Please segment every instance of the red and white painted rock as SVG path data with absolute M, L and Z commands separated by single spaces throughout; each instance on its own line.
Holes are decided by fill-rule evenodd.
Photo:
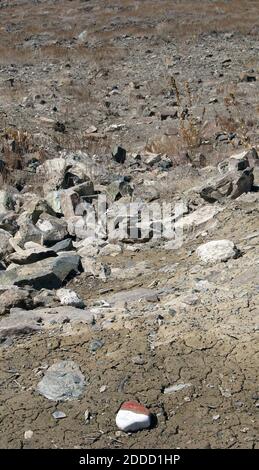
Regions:
M 151 414 L 149 410 L 145 407 L 139 403 L 135 401 L 130 401 L 123 403 L 120 409 L 117 414 L 116 419 L 116 424 L 120 430 L 127 432 L 132 432 L 140 430 L 146 428 L 150 427 L 151 423 Z

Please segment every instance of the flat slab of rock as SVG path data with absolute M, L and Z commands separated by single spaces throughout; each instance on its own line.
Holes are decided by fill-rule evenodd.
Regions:
M 4 285 L 8 285 L 12 284 L 20 287 L 27 286 L 31 286 L 36 289 L 40 289 L 44 288 L 49 289 L 56 289 L 61 287 L 63 282 L 67 277 L 67 276 L 73 272 L 77 272 L 79 264 L 80 258 L 78 255 L 68 253 L 54 258 L 49 258 L 27 265 L 16 266 L 9 270 L 0 272 L 0 284 Z
M 233 242 L 229 240 L 214 240 L 199 246 L 196 251 L 197 256 L 205 263 L 213 263 L 225 261 L 229 259 L 237 257 L 238 251 Z
M 75 362 L 71 361 L 62 361 L 52 365 L 46 372 L 42 380 L 37 384 L 37 391 L 49 400 L 62 401 L 74 400 L 79 398 L 85 390 L 86 382 L 85 376 L 84 376 Z
M 215 178 L 199 190 L 201 198 L 209 202 L 223 201 L 226 198 L 235 199 L 244 193 L 251 191 L 253 186 L 254 180 L 253 168 L 248 167 L 243 171 L 234 170 L 228 172 L 223 176 Z
M 21 265 L 31 264 L 40 261 L 49 257 L 53 257 L 56 256 L 56 253 L 50 249 L 44 247 L 39 245 L 39 249 L 37 248 L 32 248 L 13 253 L 8 257 L 8 261 L 11 262 Z
M 47 307 L 30 310 L 25 310 L 18 308 L 12 308 L 9 315 L 2 318 L 0 322 L 0 339 L 15 336 L 23 335 L 39 331 L 69 322 L 71 324 L 75 323 L 92 324 L 94 320 L 94 315 L 89 310 L 85 310 L 69 306 L 59 306 L 55 307 Z

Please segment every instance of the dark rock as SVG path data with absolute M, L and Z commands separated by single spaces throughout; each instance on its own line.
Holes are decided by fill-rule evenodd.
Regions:
M 126 150 L 119 146 L 116 146 L 113 151 L 112 154 L 114 160 L 118 163 L 124 164 L 123 163 L 125 162 L 126 158 Z
M 78 272 L 80 257 L 77 255 L 65 253 L 54 258 L 48 258 L 29 265 L 19 266 L 14 267 L 8 271 L 0 272 L 0 284 L 5 285 L 14 285 L 22 287 L 26 286 L 31 286 L 36 289 L 46 288 L 49 289 L 55 289 L 60 288 L 67 277 Z

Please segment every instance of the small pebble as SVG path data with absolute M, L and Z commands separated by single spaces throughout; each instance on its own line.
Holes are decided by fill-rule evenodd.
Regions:
M 121 431 L 128 432 L 132 432 L 140 430 L 145 428 L 149 428 L 151 424 L 151 414 L 149 410 L 145 407 L 139 403 L 135 401 L 130 401 L 123 403 L 116 417 L 116 424 Z
M 28 430 L 24 432 L 24 439 L 28 440 L 32 438 L 33 436 L 33 432 L 32 430 Z
M 54 419 L 62 419 L 66 417 L 66 414 L 64 412 L 60 411 L 56 410 L 58 411 L 53 412 L 52 415 Z
M 220 417 L 220 415 L 214 415 L 212 419 L 214 420 L 212 421 L 215 421 L 219 419 Z

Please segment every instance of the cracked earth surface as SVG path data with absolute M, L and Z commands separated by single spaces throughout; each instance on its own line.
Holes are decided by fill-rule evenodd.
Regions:
M 257 204 L 251 205 L 248 218 L 246 202 L 241 200 L 217 215 L 217 228 L 212 229 L 214 237 L 221 238 L 230 232 L 232 225 L 236 223 L 235 241 L 243 253 L 240 258 L 210 266 L 201 266 L 193 250 L 201 242 L 202 234 L 176 252 L 154 248 L 152 259 L 148 255 L 149 251 L 134 252 L 120 258 L 121 272 L 130 261 L 135 268 L 127 278 L 92 285 L 87 292 L 84 274 L 70 284 L 84 297 L 95 313 L 96 322 L 93 326 L 64 324 L 54 326 L 46 332 L 18 340 L 12 345 L 1 348 L 1 446 L 15 448 L 67 448 L 258 448 L 258 424 L 256 413 L 258 406 L 258 386 L 257 377 L 259 348 L 258 344 L 259 270 L 258 232 L 254 230 L 258 215 Z M 76 361 L 89 382 L 82 398 L 74 402 L 57 403 L 46 400 L 35 391 L 37 384 L 49 365 L 67 359 Z M 115 415 L 121 403 L 128 399 L 136 399 L 148 406 L 158 419 L 152 430 L 128 435 L 116 430 Z M 51 415 L 57 409 L 65 412 L 67 418 L 56 421 Z M 93 354 L 90 347 L 93 340 L 102 340 L 103 346 Z M 166 388 L 176 384 L 185 384 L 183 389 L 167 394 Z M 25 441 L 23 433 L 27 430 L 33 430 L 33 438 Z M 118 265 L 118 257 L 109 260 L 112 267 Z M 238 222 L 241 218 L 246 225 L 246 234 Z M 100 300 L 109 301 L 109 307 L 102 306 Z M 86 424 L 84 416 L 87 409 L 90 417 Z M 141 276 L 133 275 L 141 265 Z M 158 274 L 154 282 L 154 270 Z

